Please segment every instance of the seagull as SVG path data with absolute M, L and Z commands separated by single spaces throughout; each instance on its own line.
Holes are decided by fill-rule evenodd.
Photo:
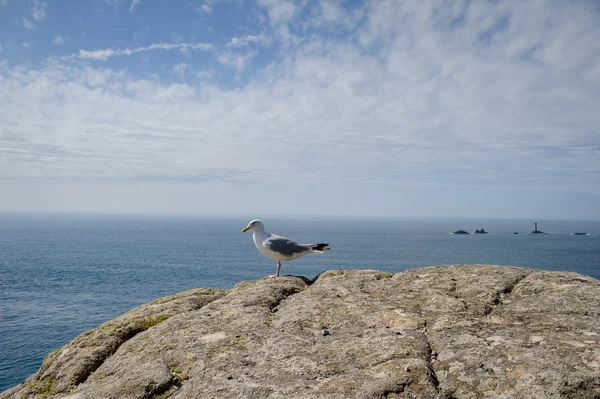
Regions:
M 246 227 L 242 229 L 243 234 L 251 229 L 253 233 L 253 240 L 257 249 L 266 257 L 277 260 L 277 270 L 275 275 L 269 275 L 268 278 L 279 277 L 282 261 L 291 261 L 309 254 L 320 254 L 330 249 L 326 243 L 314 244 L 301 244 L 287 238 L 266 232 L 263 222 L 257 218 L 248 223 Z

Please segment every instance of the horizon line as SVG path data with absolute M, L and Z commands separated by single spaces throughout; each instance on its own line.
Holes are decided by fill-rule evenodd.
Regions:
M 528 217 L 502 217 L 480 216 L 421 216 L 387 215 L 343 214 L 289 214 L 273 213 L 275 214 L 258 215 L 258 218 L 287 218 L 296 219 L 304 218 L 311 219 L 337 219 L 410 220 L 460 219 L 465 220 L 514 221 L 520 221 L 535 222 L 543 221 L 547 222 L 560 221 L 595 222 L 600 222 L 600 219 L 584 219 L 576 218 L 572 219 L 562 218 Z M 67 216 L 80 217 L 84 216 L 97 217 L 130 217 L 149 218 L 153 217 L 160 218 L 205 218 L 218 219 L 257 218 L 247 213 L 196 213 L 174 212 L 138 212 L 116 211 L 48 211 L 39 210 L 33 211 L 20 211 L 0 210 L 0 216 Z

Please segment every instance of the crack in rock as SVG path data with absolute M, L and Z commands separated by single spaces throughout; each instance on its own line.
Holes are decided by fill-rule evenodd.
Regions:
M 427 355 L 425 359 L 427 365 L 428 375 L 430 381 L 433 386 L 438 394 L 441 393 L 438 377 L 434 369 L 433 364 L 434 359 L 435 355 L 434 356 L 435 351 L 434 351 L 430 340 L 428 334 L 428 321 L 429 320 L 425 319 L 425 326 L 423 330 L 423 333 L 425 337 L 425 343 L 427 347 Z
M 306 288 L 307 290 L 308 284 L 306 287 L 301 289 L 297 289 L 296 287 L 289 287 L 285 290 L 282 292 L 282 296 L 278 298 L 274 303 L 269 304 L 269 309 L 272 314 L 276 313 L 279 309 L 279 307 L 281 303 L 298 293 L 303 292 Z M 302 281 L 306 282 L 305 280 Z
M 382 393 L 382 397 L 388 399 L 397 398 L 397 395 L 399 395 L 405 392 L 405 389 L 408 384 L 399 384 L 399 385 L 393 388 L 384 390 Z
M 144 396 L 144 399 L 167 399 L 181 387 L 182 381 L 177 377 L 171 373 L 172 377 L 171 381 L 163 386 L 158 387 Z
M 508 297 L 512 295 L 517 285 L 522 281 L 528 277 L 532 273 L 527 273 L 518 276 L 513 280 L 509 282 L 501 289 L 494 292 L 493 298 L 492 302 L 487 304 L 484 311 L 484 316 L 488 316 L 493 312 L 496 307 L 502 305 L 503 301 Z
M 425 343 L 427 350 L 425 359 L 427 372 L 427 377 L 430 383 L 433 387 L 437 395 L 436 398 L 445 398 L 441 389 L 439 380 L 433 364 L 437 355 L 436 351 L 434 349 L 428 333 L 429 320 L 422 316 L 425 321 L 425 325 L 422 331 L 425 338 Z

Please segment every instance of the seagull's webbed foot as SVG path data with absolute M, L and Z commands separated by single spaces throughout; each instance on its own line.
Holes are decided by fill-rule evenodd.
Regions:
M 277 266 L 277 270 L 275 275 L 268 275 L 268 278 L 272 278 L 279 277 L 280 275 L 281 262 L 279 261 L 278 260 Z

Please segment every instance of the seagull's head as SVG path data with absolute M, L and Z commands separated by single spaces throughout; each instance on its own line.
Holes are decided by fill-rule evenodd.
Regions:
M 246 227 L 242 229 L 242 232 L 246 232 L 249 230 L 255 231 L 258 230 L 264 230 L 264 225 L 262 221 L 258 219 L 253 219 L 255 220 L 250 221 Z

